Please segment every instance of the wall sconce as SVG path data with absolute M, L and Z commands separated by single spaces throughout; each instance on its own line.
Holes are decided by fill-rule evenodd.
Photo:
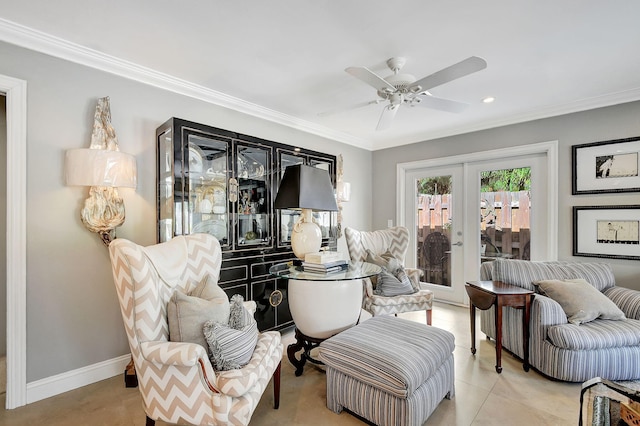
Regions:
M 339 181 L 337 184 L 336 191 L 336 195 L 338 203 L 339 202 L 349 202 L 351 192 L 350 183 L 346 182 Z
M 68 186 L 90 186 L 89 196 L 85 201 L 81 214 L 82 223 L 91 231 L 99 234 L 104 244 L 108 245 L 115 237 L 115 228 L 123 224 L 125 219 L 125 212 L 124 203 L 117 190 L 118 187 L 136 188 L 137 182 L 136 158 L 131 155 L 119 152 L 115 130 L 111 124 L 110 102 L 109 97 L 99 98 L 96 107 L 90 149 L 68 149 L 65 156 L 65 181 Z
M 294 226 L 291 238 L 292 249 L 296 257 L 303 260 L 307 253 L 315 253 L 319 251 L 322 243 L 322 236 L 320 228 L 313 220 L 312 211 L 337 211 L 338 209 L 330 177 L 327 171 L 307 165 L 298 164 L 286 168 L 274 202 L 274 208 L 279 209 L 302 209 L 302 214 Z
M 338 207 L 337 222 L 337 238 L 340 238 L 342 235 L 342 223 L 343 219 L 342 214 L 342 210 L 343 208 L 342 203 L 350 201 L 351 188 L 349 182 L 344 182 L 343 177 L 343 157 L 341 153 L 337 158 L 336 182 L 336 198 Z

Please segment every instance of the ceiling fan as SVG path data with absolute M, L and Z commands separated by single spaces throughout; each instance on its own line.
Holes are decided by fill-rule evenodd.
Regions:
M 393 74 L 384 79 L 366 67 L 349 67 L 345 69 L 346 72 L 376 89 L 378 99 L 353 105 L 349 107 L 325 112 L 318 115 L 324 116 L 347 110 L 358 108 L 373 104 L 386 103 L 381 115 L 376 129 L 381 130 L 389 128 L 400 106 L 404 104 L 414 106 L 418 105 L 430 108 L 457 113 L 461 112 L 469 105 L 461 102 L 434 97 L 427 90 L 484 69 L 488 65 L 484 59 L 473 56 L 460 62 L 443 69 L 419 80 L 410 74 L 399 73 L 407 61 L 404 57 L 389 58 L 386 62 Z

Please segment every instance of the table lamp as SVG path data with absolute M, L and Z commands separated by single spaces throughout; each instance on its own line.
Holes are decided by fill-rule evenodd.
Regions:
M 319 251 L 322 243 L 322 236 L 320 228 L 313 220 L 312 211 L 337 211 L 338 209 L 329 173 L 325 170 L 306 165 L 299 164 L 286 168 L 275 199 L 274 205 L 275 209 L 302 209 L 300 217 L 294 226 L 291 238 L 292 249 L 296 257 L 303 260 L 307 253 L 315 253 Z

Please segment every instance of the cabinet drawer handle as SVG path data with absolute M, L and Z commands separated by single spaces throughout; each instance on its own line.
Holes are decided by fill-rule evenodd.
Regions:
M 276 307 L 281 303 L 283 299 L 283 295 L 281 291 L 279 290 L 275 290 L 270 294 L 269 298 L 269 302 L 271 306 Z

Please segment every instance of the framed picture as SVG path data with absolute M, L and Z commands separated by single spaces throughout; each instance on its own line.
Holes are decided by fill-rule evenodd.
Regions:
M 640 137 L 605 141 L 572 146 L 572 167 L 573 177 L 572 194 L 588 194 L 626 192 L 640 192 Z
M 640 205 L 632 205 L 630 206 L 593 206 L 587 207 L 573 206 L 573 256 L 580 256 L 640 260 Z

